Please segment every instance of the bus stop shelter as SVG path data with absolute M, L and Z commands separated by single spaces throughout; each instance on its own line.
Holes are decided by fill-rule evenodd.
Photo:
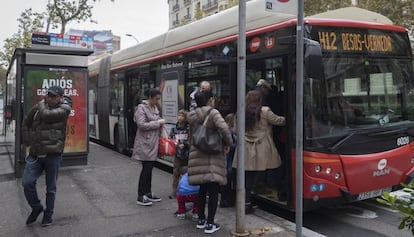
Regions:
M 57 85 L 63 88 L 66 96 L 70 97 L 73 103 L 71 112 L 68 119 L 66 140 L 64 149 L 62 165 L 86 165 L 89 148 L 88 119 L 87 120 L 88 112 L 88 57 L 93 51 L 87 49 L 45 46 L 34 45 L 32 48 L 17 48 L 14 53 L 9 67 L 7 71 L 7 78 L 5 94 L 5 120 L 3 129 L 7 147 L 11 160 L 14 164 L 14 171 L 16 179 L 22 177 L 22 174 L 28 149 L 23 143 L 22 135 L 22 121 L 29 110 L 47 94 L 47 89 L 51 86 Z

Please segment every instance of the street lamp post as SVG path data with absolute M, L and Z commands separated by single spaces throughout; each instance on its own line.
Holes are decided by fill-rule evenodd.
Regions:
M 138 43 L 139 43 L 139 41 L 134 35 L 127 33 L 126 36 L 131 37 Z

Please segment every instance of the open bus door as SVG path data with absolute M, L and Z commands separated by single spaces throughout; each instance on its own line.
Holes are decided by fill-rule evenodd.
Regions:
M 255 197 L 262 201 L 271 205 L 276 205 L 287 209 L 294 210 L 295 196 L 295 126 L 294 122 L 296 101 L 295 91 L 295 61 L 295 57 L 287 55 L 279 55 L 279 56 L 263 59 L 256 59 L 247 62 L 247 89 L 254 89 L 254 86 L 257 81 L 257 75 L 267 80 L 273 86 L 274 94 L 269 105 L 272 107 L 272 111 L 278 115 L 284 116 L 287 118 L 285 127 L 279 127 L 275 126 L 273 130 L 274 141 L 282 160 L 283 165 L 275 170 L 268 170 L 264 175 L 267 182 L 266 188 L 255 192 Z M 305 77 L 310 78 L 320 78 L 322 75 L 322 55 L 320 46 L 318 42 L 306 39 L 304 43 L 304 67 Z

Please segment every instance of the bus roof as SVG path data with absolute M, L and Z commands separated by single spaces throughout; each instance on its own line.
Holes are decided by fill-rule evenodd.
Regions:
M 201 43 L 207 43 L 219 39 L 232 36 L 237 35 L 238 31 L 238 7 L 234 7 L 229 9 L 177 28 L 171 30 L 156 37 L 115 53 L 112 55 L 111 62 L 113 69 L 125 66 L 145 59 L 148 60 L 158 56 L 163 55 L 185 49 L 191 50 L 191 47 L 198 45 Z M 276 14 L 265 10 L 265 3 L 261 0 L 254 0 L 246 3 L 247 10 L 246 13 L 246 29 L 247 31 L 259 28 L 265 26 L 280 23 L 297 17 L 291 14 L 278 13 Z M 98 69 L 99 64 L 99 60 L 92 63 L 90 67 L 91 72 Z
M 338 19 L 358 21 L 377 23 L 388 24 L 393 24 L 393 22 L 388 18 L 378 13 L 356 7 L 344 7 L 346 8 L 335 9 L 337 10 L 332 10 L 317 14 L 307 17 L 308 18 L 319 18 Z
M 229 9 L 180 27 L 171 30 L 165 33 L 113 54 L 111 60 L 111 69 L 118 69 L 136 64 L 154 60 L 169 55 L 178 54 L 192 50 L 196 47 L 203 47 L 216 44 L 219 39 L 221 42 L 232 39 L 236 39 L 238 32 L 238 7 L 234 7 Z M 364 27 L 369 25 L 378 28 L 391 29 L 400 31 L 404 28 L 392 25 L 392 21 L 386 17 L 374 12 L 354 7 L 340 8 L 342 9 L 333 10 L 307 17 L 305 21 L 310 24 L 321 25 L 330 25 L 355 26 Z M 279 25 L 283 26 L 296 24 L 296 15 L 280 13 L 275 13 L 265 10 L 265 3 L 261 0 L 254 0 L 247 2 L 246 21 L 246 31 L 252 31 L 261 28 L 274 25 Z M 90 64 L 90 71 L 92 75 L 98 73 L 100 62 L 98 60 Z

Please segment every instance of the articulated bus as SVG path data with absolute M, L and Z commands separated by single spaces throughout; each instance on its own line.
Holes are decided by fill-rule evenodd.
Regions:
M 304 39 L 304 92 L 303 197 L 305 210 L 328 205 L 335 205 L 377 197 L 386 191 L 392 191 L 400 188 L 400 183 L 409 183 L 414 175 L 414 83 L 411 47 L 406 29 L 394 25 L 387 17 L 365 10 L 352 7 L 327 12 L 305 18 Z M 189 108 L 191 94 L 202 80 L 210 81 L 216 98 L 216 107 L 224 115 L 237 112 L 237 61 L 238 11 L 236 7 L 169 31 L 154 38 L 108 56 L 90 65 L 89 110 L 90 135 L 93 140 L 111 145 L 122 152 L 130 151 L 133 146 L 136 129 L 133 119 L 134 109 L 139 98 L 144 100 L 143 93 L 146 88 L 159 88 L 162 93 L 162 115 L 170 127 L 175 126 L 178 109 Z M 246 27 L 246 91 L 254 89 L 259 79 L 266 79 L 272 86 L 274 112 L 287 118 L 285 127 L 274 130 L 275 142 L 282 157 L 287 189 L 287 200 L 280 200 L 273 184 L 268 187 L 272 192 L 265 194 L 257 193 L 255 197 L 294 211 L 295 189 L 295 145 L 296 21 L 295 15 L 266 12 L 263 1 L 257 0 L 247 2 Z M 159 161 L 171 165 L 171 157 L 160 157 Z

